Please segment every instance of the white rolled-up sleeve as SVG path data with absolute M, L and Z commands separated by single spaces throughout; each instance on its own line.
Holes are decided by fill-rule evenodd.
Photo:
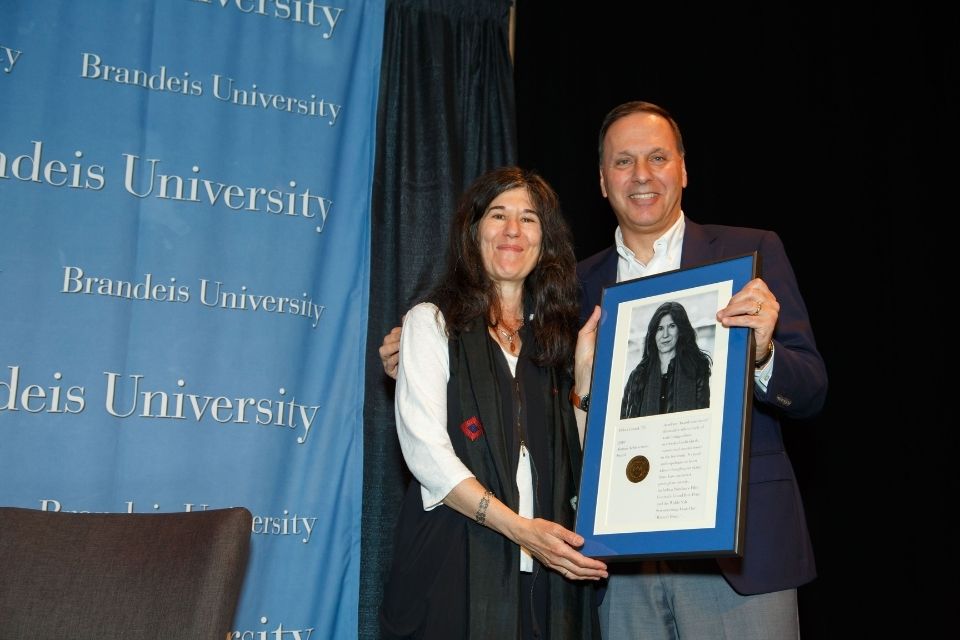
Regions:
M 406 464 L 420 484 L 424 510 L 434 509 L 456 485 L 474 475 L 456 455 L 447 430 L 447 386 L 449 379 L 449 353 L 443 318 L 434 304 L 421 303 L 411 309 L 405 316 L 401 334 L 399 363 L 395 399 L 395 414 L 399 441 Z

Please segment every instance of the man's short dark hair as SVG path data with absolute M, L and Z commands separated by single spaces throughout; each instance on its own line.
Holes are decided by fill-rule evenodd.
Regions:
M 652 103 L 643 101 L 630 101 L 617 106 L 607 113 L 600 128 L 598 149 L 599 153 L 599 164 L 603 164 L 604 141 L 606 134 L 613 123 L 622 118 L 635 113 L 650 113 L 661 117 L 667 120 L 673 130 L 681 156 L 685 156 L 685 151 L 679 126 L 670 113 L 664 108 Z

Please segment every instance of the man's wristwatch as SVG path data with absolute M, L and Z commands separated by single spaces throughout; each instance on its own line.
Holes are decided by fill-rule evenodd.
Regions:
M 774 352 L 774 344 L 772 340 L 771 341 L 766 352 L 760 359 L 755 361 L 755 369 L 761 369 L 765 367 L 772 357 Z
M 590 402 L 590 394 L 588 393 L 582 397 L 578 396 L 573 388 L 571 389 L 569 397 L 573 406 L 585 412 L 588 411 Z

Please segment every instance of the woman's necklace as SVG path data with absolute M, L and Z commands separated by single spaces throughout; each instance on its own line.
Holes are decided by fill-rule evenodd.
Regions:
M 511 353 L 516 353 L 517 344 L 514 342 L 518 332 L 524 323 L 522 317 L 514 330 L 508 331 L 502 328 L 498 320 L 495 326 L 497 332 L 507 343 L 507 345 Z

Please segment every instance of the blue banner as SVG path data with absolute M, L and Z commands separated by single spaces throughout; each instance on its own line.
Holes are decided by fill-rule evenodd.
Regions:
M 384 8 L 382 0 L 223 0 L 38 2 L 0 0 L 0 457 L 0 504 L 59 511 L 166 512 L 243 505 L 254 513 L 252 555 L 232 637 L 342 638 L 356 636 L 361 512 L 363 360 L 368 296 L 371 191 Z

